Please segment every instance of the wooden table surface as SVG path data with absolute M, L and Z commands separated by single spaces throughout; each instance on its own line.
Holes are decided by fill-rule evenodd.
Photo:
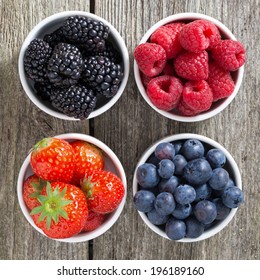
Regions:
M 0 22 L 0 131 L 1 135 L 0 204 L 1 213 L 0 224 L 0 259 L 155 259 L 260 259 L 260 194 L 259 190 L 260 174 L 259 96 L 260 50 L 259 45 L 260 27 L 259 23 L 260 13 L 260 0 L 254 0 L 174 0 L 159 1 L 151 0 L 80 0 L 76 1 L 64 0 L 51 1 L 47 0 L 0 0 L 1 17 Z M 121 98 L 109 111 L 91 121 L 65 121 L 54 118 L 39 110 L 27 97 L 19 81 L 17 64 L 20 47 L 31 29 L 44 18 L 57 12 L 68 10 L 77 10 L 90 11 L 108 20 L 121 34 L 128 48 L 131 66 L 128 84 Z M 200 12 L 216 18 L 225 24 L 245 46 L 247 50 L 247 60 L 243 82 L 238 94 L 232 103 L 220 114 L 208 120 L 197 123 L 181 123 L 164 118 L 150 108 L 139 93 L 133 77 L 133 51 L 143 35 L 154 23 L 167 16 L 181 12 Z M 36 232 L 23 216 L 18 204 L 16 188 L 17 177 L 22 163 L 31 147 L 42 138 L 68 132 L 75 132 L 93 135 L 108 145 L 118 156 L 126 170 L 128 185 L 127 203 L 118 221 L 108 232 L 92 241 L 83 243 L 69 244 L 51 240 Z M 241 172 L 245 197 L 245 202 L 227 228 L 211 238 L 198 243 L 182 243 L 166 240 L 153 233 L 142 221 L 132 204 L 132 179 L 135 166 L 140 156 L 149 145 L 165 136 L 183 132 L 198 133 L 216 140 L 230 151 L 237 163 Z

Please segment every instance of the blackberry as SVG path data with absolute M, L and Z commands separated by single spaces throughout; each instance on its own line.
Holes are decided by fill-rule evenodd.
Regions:
M 64 36 L 63 35 L 63 31 L 62 27 L 61 27 L 57 29 L 53 32 L 45 35 L 43 39 L 46 42 L 53 48 L 58 44 L 61 43 L 67 43 L 67 42 Z
M 105 41 L 108 37 L 109 27 L 104 25 L 103 22 L 97 21 L 86 17 L 80 16 L 72 16 L 67 18 L 64 22 L 62 27 L 64 36 L 66 38 L 72 43 L 84 44 L 84 46 L 88 51 L 93 50 L 103 50 L 105 47 Z
M 92 89 L 88 89 L 83 86 L 74 85 L 70 87 L 62 89 L 58 89 L 52 92 L 51 98 L 51 102 L 54 107 L 68 116 L 73 117 L 77 119 L 83 119 L 88 118 L 89 114 L 93 111 L 96 106 L 97 97 Z
M 56 46 L 50 59 L 48 63 L 47 74 L 50 81 L 52 83 L 56 86 L 67 87 L 77 84 L 78 80 L 80 79 L 82 70 L 83 70 L 84 64 L 81 54 L 77 47 L 73 46 L 72 44 L 61 43 Z
M 27 77 L 37 82 L 43 82 L 47 79 L 46 76 L 46 70 L 47 64 L 52 52 L 52 49 L 48 43 L 43 41 L 42 39 L 34 39 L 29 45 L 25 53 L 24 62 L 24 67 Z
M 108 58 L 103 56 L 93 56 L 85 59 L 85 69 L 82 75 L 83 79 L 89 86 L 105 96 L 109 98 L 113 96 L 117 93 L 118 89 L 123 77 L 123 73 L 120 65 L 113 62 Z
M 50 101 L 50 99 L 53 89 L 54 88 L 52 84 L 51 85 L 48 81 L 43 83 L 37 82 L 34 85 L 34 89 L 35 89 L 38 96 L 43 100 Z

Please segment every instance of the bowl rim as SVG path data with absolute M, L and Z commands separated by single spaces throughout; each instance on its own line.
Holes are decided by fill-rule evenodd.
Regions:
M 171 113 L 157 108 L 150 100 L 147 94 L 141 78 L 141 73 L 139 69 L 135 59 L 134 60 L 134 73 L 135 81 L 137 85 L 139 91 L 143 97 L 146 102 L 157 112 L 167 118 L 173 120 L 183 122 L 193 122 L 202 121 L 213 117 L 222 111 L 230 104 L 237 94 L 242 83 L 244 72 L 244 65 L 237 70 L 237 79 L 235 83 L 235 87 L 233 93 L 214 109 L 210 111 L 203 112 L 195 116 L 184 116 Z M 150 28 L 144 35 L 140 41 L 138 45 L 146 42 L 157 28 L 161 26 L 174 21 L 185 20 L 192 20 L 203 19 L 208 20 L 212 22 L 217 25 L 217 27 L 231 39 L 237 41 L 237 40 L 233 33 L 222 23 L 218 20 L 210 16 L 204 14 L 198 13 L 191 13 L 187 12 L 185 13 L 180 13 L 169 16 L 159 21 Z
M 124 186 L 125 192 L 124 196 L 120 204 L 116 210 L 112 214 L 111 212 L 111 217 L 108 222 L 104 222 L 100 227 L 92 231 L 76 235 L 69 238 L 57 239 L 48 237 L 43 231 L 36 226 L 31 217 L 28 209 L 23 199 L 23 184 L 27 170 L 30 165 L 30 157 L 31 153 L 28 154 L 21 167 L 19 173 L 17 181 L 17 193 L 19 205 L 27 221 L 40 233 L 50 239 L 62 242 L 75 243 L 88 241 L 98 237 L 103 234 L 113 226 L 118 219 L 122 212 L 126 201 L 127 193 L 127 181 L 125 172 L 123 167 L 119 159 L 116 155 L 106 144 L 94 137 L 89 135 L 78 133 L 67 133 L 54 136 L 53 137 L 62 139 L 67 140 L 81 140 L 86 141 L 95 145 L 105 152 L 107 156 L 111 159 L 117 170 L 119 175 L 118 177 L 122 180 Z
M 62 113 L 48 107 L 35 96 L 29 86 L 27 78 L 25 74 L 23 60 L 27 47 L 32 40 L 36 38 L 36 33 L 40 30 L 47 24 L 53 21 L 57 20 L 71 16 L 79 15 L 89 17 L 95 20 L 101 21 L 110 28 L 111 33 L 120 47 L 121 51 L 122 58 L 122 62 L 124 66 L 124 76 L 119 88 L 117 94 L 111 98 L 108 102 L 101 107 L 95 110 L 91 113 L 87 119 L 90 119 L 98 116 L 105 112 L 109 109 L 116 103 L 123 93 L 127 84 L 129 76 L 130 69 L 129 54 L 125 42 L 119 33 L 111 23 L 104 19 L 92 13 L 83 11 L 71 10 L 73 11 L 65 11 L 53 14 L 45 18 L 33 27 L 33 29 L 29 32 L 22 45 L 20 51 L 18 61 L 18 72 L 20 81 L 24 90 L 26 94 L 33 103 L 40 109 L 51 116 L 56 117 L 60 119 L 67 120 L 79 121 L 80 119 L 73 118 L 66 115 Z
M 149 157 L 154 151 L 156 146 L 160 143 L 165 142 L 169 142 L 181 140 L 196 139 L 210 145 L 211 146 L 222 150 L 231 166 L 234 173 L 234 180 L 237 186 L 242 190 L 242 181 L 240 172 L 236 162 L 230 153 L 220 144 L 214 140 L 208 137 L 199 134 L 189 133 L 178 133 L 180 134 L 175 134 L 164 137 L 154 143 L 147 148 L 142 155 L 139 160 L 136 166 L 133 177 L 133 198 L 138 189 L 138 183 L 136 177 L 137 170 L 140 165 L 146 162 Z M 221 221 L 215 226 L 211 229 L 207 229 L 202 235 L 197 238 L 184 238 L 180 240 L 175 240 L 178 242 L 183 242 L 185 243 L 201 241 L 209 238 L 220 232 L 224 228 L 228 225 L 235 215 L 238 209 L 239 208 L 233 208 L 225 219 Z M 148 219 L 145 213 L 136 210 L 139 214 L 142 219 L 149 228 L 159 235 L 167 239 L 171 240 L 166 234 L 165 232 L 155 225 L 152 224 Z

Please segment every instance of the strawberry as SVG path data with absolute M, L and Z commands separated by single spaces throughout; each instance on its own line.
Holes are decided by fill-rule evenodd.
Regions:
M 38 198 L 40 205 L 32 210 L 31 214 L 35 223 L 48 237 L 57 239 L 64 238 L 68 238 L 77 234 L 82 230 L 87 220 L 88 214 L 88 208 L 86 198 L 83 192 L 76 186 L 61 182 L 55 182 L 49 183 L 48 181 L 46 186 L 43 190 L 41 195 Z
M 75 162 L 74 173 L 71 182 L 73 184 L 78 185 L 80 184 L 80 180 L 84 178 L 85 174 L 89 174 L 93 171 L 96 170 L 100 170 L 104 168 L 104 156 L 102 152 L 99 148 L 94 145 L 84 141 L 79 140 L 71 143 L 69 144 L 72 146 L 75 156 L 74 160 Z
M 87 220 L 84 226 L 82 231 L 91 231 L 99 227 L 103 222 L 105 218 L 105 215 L 97 213 L 94 212 L 90 210 L 88 216 Z
M 96 170 L 89 176 L 84 178 L 81 182 L 81 188 L 85 194 L 88 202 L 89 209 L 96 213 L 105 214 L 112 212 L 118 207 L 122 200 L 124 196 L 125 192 L 124 187 L 122 182 L 116 175 L 111 172 L 104 170 Z
M 72 148 L 68 142 L 64 140 L 56 138 L 45 138 L 39 142 L 33 147 L 30 160 L 31 166 L 33 170 L 36 175 L 44 180 L 49 181 L 56 181 L 69 182 L 72 178 L 74 167 L 74 153 Z
M 43 188 L 46 186 L 46 182 L 38 177 L 37 175 L 33 174 L 26 179 L 23 185 L 23 198 L 25 203 L 27 207 L 31 210 L 37 206 L 41 205 L 37 199 L 37 198 L 41 193 Z

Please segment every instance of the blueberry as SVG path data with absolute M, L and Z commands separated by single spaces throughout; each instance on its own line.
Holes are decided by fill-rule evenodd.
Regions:
M 140 185 L 145 188 L 152 188 L 158 185 L 160 178 L 159 176 L 155 165 L 149 163 L 145 163 L 141 165 L 140 165 L 137 170 L 137 180 L 139 184 Z
M 229 178 L 229 174 L 225 169 L 221 168 L 217 168 L 213 170 L 212 175 L 208 182 L 211 188 L 216 190 L 220 190 L 226 188 L 224 187 L 228 184 Z
M 219 198 L 217 198 L 212 201 L 216 206 L 217 210 L 217 215 L 216 220 L 223 220 L 227 217 L 230 212 L 230 208 L 224 205 L 221 199 Z
M 158 187 L 159 185 L 159 192 L 168 192 L 173 194 L 175 190 L 180 183 L 180 179 L 179 178 L 175 176 L 172 176 L 168 179 L 163 179 L 159 182 Z
M 154 165 L 158 168 L 158 165 L 160 161 L 161 160 L 157 158 L 153 152 L 147 160 L 146 163 L 150 163 Z
M 191 212 L 192 212 L 192 208 L 191 204 L 187 204 L 183 205 L 179 204 L 176 204 L 176 206 L 173 212 L 172 213 L 173 216 L 177 219 L 183 220 L 184 219 L 190 216 Z
M 176 141 L 173 143 L 175 151 L 175 155 L 179 154 L 180 151 L 183 145 L 183 142 L 181 141 Z
M 175 155 L 175 151 L 174 147 L 171 143 L 165 142 L 158 144 L 155 149 L 155 156 L 159 159 L 168 159 L 172 160 L 173 159 Z
M 184 222 L 180 220 L 178 220 L 174 218 L 170 218 L 166 224 L 165 230 L 166 234 L 170 239 L 175 240 L 179 240 L 185 237 L 186 233 L 186 226 Z
M 194 214 L 198 221 L 199 221 L 204 224 L 209 224 L 211 223 L 216 219 L 217 213 L 216 205 L 212 202 L 208 200 L 202 200 L 195 205 L 194 210 Z
M 228 181 L 228 182 L 225 187 L 226 188 L 232 187 L 236 185 L 235 184 L 234 182 L 230 177 Z
M 194 217 L 190 217 L 185 220 L 186 228 L 186 237 L 191 238 L 196 238 L 203 234 L 204 230 L 204 225 L 195 218 Z
M 193 185 L 201 185 L 205 183 L 211 178 L 212 174 L 212 170 L 210 164 L 204 159 L 195 159 L 190 161 L 186 164 L 186 165 L 183 170 L 183 175 L 184 179 L 190 184 Z
M 197 202 L 203 200 L 207 199 L 206 200 L 210 198 L 212 193 L 212 189 L 210 187 L 206 182 L 205 184 L 201 185 L 196 188 L 196 196 L 195 201 Z
M 223 204 L 230 208 L 236 208 L 242 204 L 244 200 L 244 194 L 242 191 L 242 190 L 235 186 L 227 188 L 225 188 L 224 193 L 223 191 L 222 198 Z
M 194 188 L 191 186 L 186 184 L 184 185 L 179 185 L 176 189 L 174 193 L 174 197 L 177 203 L 184 205 L 187 204 L 191 203 L 195 200 L 196 196 L 196 192 Z
M 174 198 L 172 194 L 168 192 L 162 192 L 156 197 L 154 205 L 156 210 L 157 211 L 159 215 L 167 215 L 171 214 L 174 210 L 176 206 L 176 204 Z
M 205 152 L 203 144 L 198 140 L 196 139 L 189 139 L 184 142 L 184 143 L 181 150 L 181 154 L 188 160 L 191 160 L 203 157 Z
M 219 149 L 212 149 L 207 152 L 206 158 L 210 164 L 213 169 L 216 168 L 224 166 L 224 165 L 226 162 L 226 158 L 223 152 Z
M 173 162 L 174 161 L 172 161 L 168 159 L 164 159 L 159 162 L 158 171 L 159 176 L 164 179 L 168 179 L 173 175 L 175 170 L 175 166 Z
M 178 175 L 182 175 L 183 173 L 183 169 L 187 163 L 187 162 L 184 156 L 182 155 L 178 154 L 174 157 L 173 162 L 175 166 L 175 174 Z
M 134 204 L 137 210 L 138 210 L 141 212 L 146 212 L 144 213 L 151 211 L 154 207 L 155 195 L 151 192 L 147 190 L 141 190 L 137 192 L 136 193 L 134 197 Z
M 170 216 L 168 215 L 163 215 L 157 214 L 159 213 L 155 210 L 157 209 L 155 209 L 151 210 L 151 211 L 147 213 L 147 216 L 150 222 L 155 225 L 161 225 L 165 224 L 168 220 Z

